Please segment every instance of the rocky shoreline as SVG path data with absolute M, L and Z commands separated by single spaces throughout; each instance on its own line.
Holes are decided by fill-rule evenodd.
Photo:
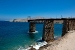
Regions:
M 28 50 L 75 50 L 75 39 L 74 41 L 75 35 L 75 31 L 69 31 L 67 34 L 62 37 L 61 37 L 56 40 L 52 42 L 48 42 L 47 44 L 42 46 L 38 49 L 36 49 L 33 47 L 32 47 Z
M 51 45 L 47 43 L 49 42 L 44 41 L 40 39 L 41 40 L 39 40 L 33 45 L 31 45 L 27 48 L 24 50 L 42 50 L 40 49 L 45 48 Z M 61 38 L 56 36 L 54 39 L 57 40 L 59 38 Z M 50 41 L 50 43 L 51 43 L 51 42 Z
M 74 40 L 75 36 L 75 31 L 69 31 L 67 34 L 57 40 L 53 41 L 55 42 L 50 42 L 46 45 L 40 48 L 39 50 L 75 50 L 75 38 Z
M 18 49 L 21 50 L 75 50 L 75 38 L 74 40 L 75 36 L 75 30 L 71 31 L 70 31 L 67 33 L 62 37 L 61 37 L 56 40 L 52 42 L 47 42 L 43 41 L 37 44 L 29 46 L 28 48 L 24 49 Z

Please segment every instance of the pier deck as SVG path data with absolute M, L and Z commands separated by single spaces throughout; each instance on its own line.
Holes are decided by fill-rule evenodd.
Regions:
M 30 33 L 35 32 L 35 24 L 38 23 L 43 23 L 44 24 L 43 29 L 43 33 L 42 40 L 47 41 L 47 42 L 50 41 L 54 41 L 54 22 L 55 20 L 58 21 L 56 20 L 61 21 L 62 19 L 63 23 L 62 22 L 63 26 L 62 31 L 62 36 L 63 36 L 70 30 L 75 30 L 75 18 L 51 18 L 49 19 L 34 19 L 28 20 L 29 24 L 29 31 Z

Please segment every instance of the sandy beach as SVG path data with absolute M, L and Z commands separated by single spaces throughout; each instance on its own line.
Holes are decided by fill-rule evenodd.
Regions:
M 39 50 L 75 50 L 75 31 L 69 31 L 67 34 L 57 40 L 53 41 L 55 42 L 50 42 L 47 47 L 44 48 L 44 47 L 41 49 Z

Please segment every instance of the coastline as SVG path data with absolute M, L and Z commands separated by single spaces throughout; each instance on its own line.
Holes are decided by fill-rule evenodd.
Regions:
M 48 45 L 48 42 L 44 41 L 40 39 L 35 43 L 36 44 L 31 45 L 27 48 L 24 49 L 27 50 L 40 50 L 41 47 L 44 47 Z M 56 40 L 59 38 L 61 38 L 56 36 L 53 38 Z M 21 49 L 19 50 L 24 50 L 22 49 Z M 50 41 L 50 43 L 51 43 L 51 42 Z
M 75 36 L 75 31 L 70 31 L 62 37 L 58 39 L 53 42 L 49 42 L 48 45 L 42 47 L 38 50 L 75 50 L 75 38 L 74 40 Z

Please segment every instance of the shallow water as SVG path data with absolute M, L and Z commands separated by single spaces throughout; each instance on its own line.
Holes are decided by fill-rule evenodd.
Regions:
M 9 22 L 2 22 L 1 20 L 0 25 L 0 50 L 16 50 L 21 47 L 26 48 L 30 45 L 36 43 L 36 41 L 42 37 L 42 32 L 43 34 L 42 30 L 43 32 L 43 24 L 36 24 L 36 30 L 39 32 L 35 34 L 29 34 L 28 31 L 29 27 L 29 23 L 25 23 L 23 22 L 19 23 Z M 55 24 L 54 27 L 54 35 L 57 36 L 61 36 L 62 30 L 62 24 Z

